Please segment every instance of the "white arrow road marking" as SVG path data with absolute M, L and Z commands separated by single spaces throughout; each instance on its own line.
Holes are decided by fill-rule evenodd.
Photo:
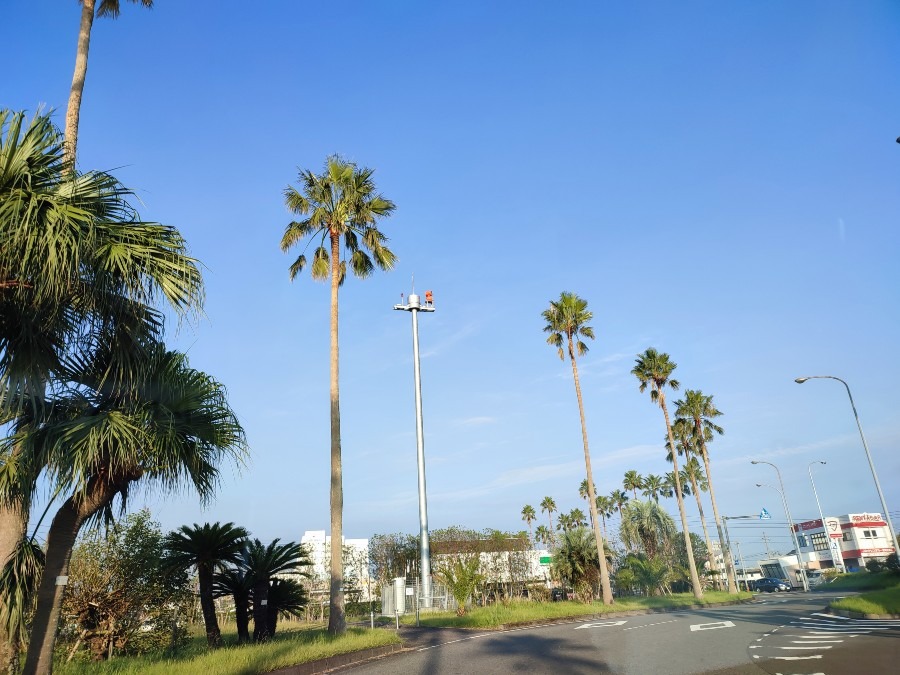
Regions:
M 733 627 L 736 625 L 730 621 L 722 621 L 718 622 L 690 625 L 690 631 L 710 630 L 722 628 Z
M 619 626 L 626 623 L 626 620 L 621 620 L 617 621 L 608 621 L 596 623 L 586 623 L 575 627 L 575 630 L 597 627 Z

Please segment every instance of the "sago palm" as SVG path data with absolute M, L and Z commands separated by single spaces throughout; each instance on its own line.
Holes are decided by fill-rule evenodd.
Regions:
M 653 348 L 649 348 L 644 352 L 638 355 L 632 373 L 639 380 L 639 389 L 641 394 L 649 388 L 651 401 L 659 406 L 663 412 L 666 430 L 671 446 L 675 447 L 665 396 L 665 388 L 676 390 L 681 386 L 671 376 L 677 365 L 664 353 L 660 353 Z M 685 541 L 692 587 L 694 596 L 698 599 L 702 598 L 703 593 L 693 556 L 684 502 L 681 491 L 677 453 L 672 453 L 676 493 Z
M 378 220 L 391 214 L 396 206 L 377 192 L 371 171 L 333 155 L 326 162 L 324 171 L 320 176 L 308 170 L 301 170 L 299 176 L 300 188 L 289 186 L 284 192 L 287 208 L 302 219 L 289 223 L 281 240 L 281 250 L 286 251 L 308 238 L 314 248 L 309 266 L 312 278 L 321 281 L 330 280 L 330 425 L 331 437 L 330 460 L 330 497 L 331 541 L 342 542 L 343 506 L 339 372 L 338 308 L 339 288 L 345 279 L 348 265 L 355 277 L 366 278 L 377 268 L 391 270 L 396 262 L 395 255 L 386 247 L 387 237 L 375 226 Z M 330 563 L 329 632 L 334 635 L 345 632 L 346 622 L 344 613 L 343 574 L 340 546 L 332 546 Z M 307 265 L 306 253 L 301 253 L 290 267 L 290 278 L 295 279 Z M 342 243 L 349 260 L 341 258 Z
M 277 538 L 266 546 L 258 538 L 247 542 L 243 551 L 241 564 L 247 571 L 252 580 L 252 594 L 254 627 L 253 638 L 254 642 L 264 642 L 269 640 L 272 635 L 267 608 L 270 583 L 278 575 L 296 575 L 305 574 L 305 568 L 311 564 L 304 547 L 294 542 L 280 544 Z
M 710 499 L 716 524 L 718 537 L 721 549 L 725 558 L 728 580 L 729 592 L 734 594 L 739 593 L 734 573 L 734 563 L 731 557 L 731 553 L 726 545 L 722 523 L 719 513 L 711 473 L 711 468 L 707 445 L 714 438 L 713 434 L 723 435 L 723 428 L 712 421 L 723 414 L 714 404 L 712 395 L 706 396 L 699 390 L 686 390 L 683 399 L 676 401 L 676 415 L 693 421 L 707 480 L 709 485 Z
M 168 565 L 180 569 L 188 569 L 193 567 L 197 568 L 200 601 L 205 627 L 208 646 L 217 648 L 222 642 L 214 605 L 214 573 L 219 569 L 229 564 L 236 564 L 240 559 L 240 555 L 248 534 L 246 530 L 229 522 L 224 524 L 218 523 L 189 526 L 185 525 L 167 535 L 164 542 Z
M 228 597 L 232 599 L 235 610 L 235 620 L 239 645 L 250 641 L 249 624 L 250 603 L 252 594 L 253 580 L 248 570 L 239 565 L 218 570 L 213 574 L 213 598 Z
M 593 318 L 593 314 L 587 308 L 587 301 L 570 292 L 561 292 L 559 300 L 550 302 L 550 307 L 541 314 L 546 322 L 544 332 L 548 333 L 547 343 L 556 348 L 560 359 L 565 360 L 567 354 L 572 368 L 581 425 L 586 475 L 593 534 L 599 557 L 600 575 L 603 603 L 608 605 L 614 602 L 607 568 L 603 542 L 596 510 L 596 497 L 589 448 L 583 401 L 577 365 L 577 357 L 587 353 L 588 347 L 582 338 L 594 339 L 595 334 L 589 323 Z

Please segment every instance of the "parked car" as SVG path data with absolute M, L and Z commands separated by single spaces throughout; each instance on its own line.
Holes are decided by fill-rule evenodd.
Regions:
M 754 586 L 754 590 L 758 592 L 787 592 L 791 591 L 791 587 L 790 583 L 782 579 L 772 578 L 762 578 L 755 581 Z

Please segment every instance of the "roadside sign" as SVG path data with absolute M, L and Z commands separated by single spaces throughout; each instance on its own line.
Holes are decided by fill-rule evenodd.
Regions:
M 541 556 L 539 560 L 541 566 L 546 566 L 550 565 L 552 560 L 552 556 Z
M 763 508 L 759 515 L 759 519 L 771 519 L 771 516 L 767 510 L 767 509 Z
M 824 526 L 826 531 L 830 538 L 839 539 L 843 536 L 839 520 L 837 518 L 829 517 L 824 519 Z

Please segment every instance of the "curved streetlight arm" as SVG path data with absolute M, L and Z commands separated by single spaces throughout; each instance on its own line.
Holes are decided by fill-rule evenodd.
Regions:
M 799 545 L 799 542 L 785 494 L 784 486 L 780 471 L 777 466 L 770 462 L 759 460 L 752 460 L 751 464 L 766 464 L 773 467 L 776 471 L 781 489 L 768 485 L 764 486 L 777 490 L 781 496 L 783 504 L 798 558 L 798 565 L 801 572 L 801 578 L 804 591 L 809 591 L 807 576 L 808 567 L 804 564 L 802 552 Z M 756 486 L 763 486 L 761 483 Z
M 897 536 L 892 523 L 891 518 L 878 477 L 857 412 L 850 388 L 846 381 L 838 377 L 830 375 L 815 375 L 817 376 L 796 377 L 795 382 L 801 384 L 810 379 L 831 379 L 841 382 L 845 387 L 858 428 L 868 462 L 872 473 L 876 488 L 881 504 L 884 518 L 889 530 L 891 538 L 891 547 L 897 552 L 899 547 Z

